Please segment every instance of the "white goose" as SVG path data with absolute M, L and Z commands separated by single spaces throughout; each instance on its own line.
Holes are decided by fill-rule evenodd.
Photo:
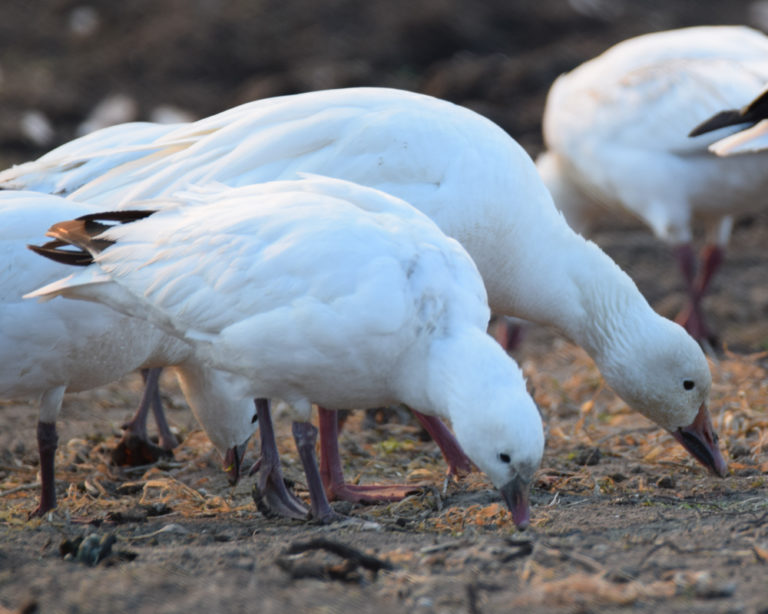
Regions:
M 98 304 L 57 300 L 44 303 L 23 300 L 22 295 L 69 273 L 69 267 L 37 257 L 26 249 L 27 243 L 38 240 L 45 228 L 59 219 L 94 212 L 91 207 L 57 197 L 33 192 L 0 191 L 0 310 L 0 399 L 23 398 L 39 400 L 38 440 L 41 478 L 41 498 L 34 515 L 40 515 L 55 507 L 54 457 L 57 443 L 56 422 L 65 392 L 86 390 L 111 382 L 138 368 L 178 364 L 176 372 L 193 410 L 213 442 L 225 456 L 235 478 L 243 445 L 255 429 L 253 401 L 229 398 L 226 374 L 204 368 L 193 359 L 190 346 L 139 319 L 128 317 Z
M 48 235 L 81 248 L 81 253 L 64 252 L 65 259 L 92 256 L 92 266 L 29 295 L 50 297 L 60 295 L 102 302 L 126 314 L 142 316 L 194 346 L 198 358 L 230 373 L 238 396 L 281 398 L 291 404 L 301 421 L 294 428 L 309 484 L 313 516 L 322 522 L 333 518 L 314 459 L 315 428 L 309 423 L 312 402 L 326 408 L 356 408 L 400 401 L 427 414 L 449 418 L 465 451 L 500 489 L 519 527 L 528 524 L 527 489 L 543 453 L 543 430 L 538 410 L 526 390 L 521 370 L 485 332 L 490 315 L 482 280 L 469 256 L 457 242 L 444 236 L 431 220 L 402 201 L 378 191 L 338 180 L 317 177 L 184 195 L 184 201 L 199 200 L 198 206 L 163 207 L 160 211 L 135 222 L 109 227 L 101 216 L 53 225 Z
M 374 187 L 403 199 L 430 216 L 446 234 L 459 240 L 475 261 L 484 280 L 492 311 L 554 326 L 591 354 L 609 384 L 629 405 L 672 433 L 702 464 L 721 476 L 727 471 L 711 425 L 707 406 L 711 379 L 704 353 L 682 328 L 653 312 L 632 281 L 601 250 L 572 231 L 557 211 L 529 156 L 501 128 L 470 110 L 428 96 L 397 90 L 374 88 L 355 88 L 307 93 L 252 102 L 174 130 L 148 145 L 146 158 L 117 167 L 73 192 L 73 197 L 92 198 L 106 207 L 192 185 L 215 181 L 241 186 L 281 178 L 293 178 L 299 170 L 337 177 Z M 0 173 L 0 180 L 21 182 L 36 167 L 34 162 Z M 321 419 L 321 445 L 334 438 L 325 436 Z M 336 455 L 330 464 L 339 469 Z
M 768 90 L 765 90 L 756 98 L 742 108 L 721 111 L 698 126 L 690 134 L 691 138 L 709 132 L 719 131 L 714 136 L 718 138 L 722 137 L 723 128 L 734 126 L 738 127 L 738 132 L 728 135 L 709 145 L 709 150 L 720 156 L 724 156 L 765 151 L 768 147 Z M 749 126 L 743 127 L 743 123 Z
M 678 318 L 697 339 L 705 341 L 712 337 L 702 318 L 700 303 L 730 237 L 733 215 L 762 206 L 768 184 L 767 154 L 746 159 L 718 159 L 706 150 L 718 136 L 687 137 L 692 128 L 721 109 L 739 106 L 762 91 L 768 81 L 768 36 L 746 27 L 717 26 L 688 28 L 644 35 L 623 42 L 557 79 L 549 92 L 543 122 L 546 151 L 536 163 L 558 206 L 577 230 L 585 231 L 604 206 L 623 208 L 648 224 L 657 237 L 673 246 L 687 286 L 689 304 Z M 710 234 L 698 266 L 691 244 L 693 223 L 704 225 Z

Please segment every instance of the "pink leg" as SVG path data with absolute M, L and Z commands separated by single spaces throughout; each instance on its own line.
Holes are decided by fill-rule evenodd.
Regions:
M 324 525 L 344 518 L 343 516 L 335 512 L 330 506 L 317 465 L 315 447 L 318 431 L 310 422 L 293 422 L 292 430 L 302 464 L 304 468 L 310 495 L 312 518 Z
M 40 517 L 50 510 L 56 508 L 55 474 L 54 463 L 58 440 L 55 423 L 38 421 L 37 428 L 37 435 L 40 465 L 41 485 L 41 494 L 38 507 L 31 513 L 29 517 Z
M 437 418 L 432 416 L 428 416 L 416 411 L 412 411 L 424 428 L 438 445 L 449 467 L 449 473 L 458 476 L 463 476 L 473 471 L 473 464 L 463 451 L 451 431 Z
M 334 411 L 318 408 L 321 458 L 320 473 L 328 498 L 345 500 L 355 502 L 375 502 L 398 501 L 407 495 L 420 489 L 419 485 L 380 485 L 376 484 L 366 485 L 354 485 L 345 483 L 338 446 L 338 422 Z
M 504 316 L 494 316 L 491 321 L 491 325 L 492 335 L 505 351 L 510 352 L 516 349 L 522 341 L 523 335 L 523 329 L 520 325 L 510 323 Z
M 115 464 L 135 466 L 150 464 L 156 462 L 161 458 L 172 456 L 170 450 L 156 445 L 149 440 L 146 425 L 149 410 L 153 402 L 159 403 L 159 377 L 162 369 L 146 369 L 141 371 L 145 384 L 144 393 L 138 408 L 131 420 L 122 425 L 125 433 L 112 453 L 112 460 Z M 169 434 L 173 437 L 163 416 L 163 422 Z M 157 417 L 157 409 L 154 413 Z M 160 411 L 162 415 L 162 407 Z
M 706 245 L 702 251 L 700 258 L 702 265 L 701 273 L 696 283 L 696 289 L 702 297 L 708 288 L 714 274 L 720 267 L 723 261 L 724 251 L 719 245 Z
M 159 378 L 163 368 L 158 368 L 156 382 L 151 392 L 151 405 L 158 432 L 158 443 L 160 448 L 169 451 L 178 446 L 179 442 L 171 430 L 166 419 L 162 404 L 162 400 L 160 395 Z M 146 385 L 148 376 L 150 370 L 142 370 L 142 374 Z
M 271 416 L 268 399 L 256 399 L 257 417 L 259 426 L 261 442 L 261 457 L 251 470 L 251 474 L 259 471 L 259 478 L 253 488 L 255 501 L 259 510 L 266 515 L 275 515 L 302 520 L 307 518 L 307 511 L 303 504 L 294 494 L 289 492 L 284 483 Z
M 713 245 L 706 246 L 702 251 L 701 260 L 701 269 L 697 271 L 696 258 L 689 244 L 676 247 L 675 252 L 685 281 L 689 299 L 688 304 L 678 315 L 675 320 L 682 325 L 698 342 L 711 343 L 715 342 L 715 336 L 706 325 L 701 304 L 704 295 L 715 272 L 719 267 L 722 261 L 723 251 L 719 246 Z

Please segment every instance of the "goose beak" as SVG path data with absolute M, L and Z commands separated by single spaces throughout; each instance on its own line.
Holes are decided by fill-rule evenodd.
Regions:
M 512 514 L 513 520 L 516 526 L 519 530 L 523 530 L 528 527 L 530 522 L 529 487 L 528 481 L 523 480 L 519 475 L 500 487 L 500 491 L 507 506 Z
M 239 478 L 241 463 L 247 444 L 247 440 L 245 443 L 228 449 L 224 457 L 223 470 L 228 475 L 230 484 L 235 485 Z
M 727 465 L 717 444 L 718 437 L 713 428 L 709 411 L 705 404 L 702 404 L 694 421 L 688 426 L 679 428 L 671 433 L 684 448 L 699 462 L 713 473 L 724 478 L 728 472 Z

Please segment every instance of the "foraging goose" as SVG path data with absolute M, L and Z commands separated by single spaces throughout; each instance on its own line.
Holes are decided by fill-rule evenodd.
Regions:
M 63 217 L 79 216 L 94 211 L 91 207 L 54 196 L 32 192 L 0 191 L 0 259 L 4 264 L 0 269 L 0 399 L 18 398 L 39 399 L 38 443 L 40 460 L 41 492 L 39 504 L 33 515 L 41 515 L 56 506 L 54 459 L 57 441 L 55 424 L 65 391 L 82 391 L 110 383 L 138 368 L 177 364 L 177 375 L 193 410 L 214 444 L 225 456 L 227 464 L 237 464 L 242 454 L 242 446 L 256 427 L 252 400 L 230 399 L 225 375 L 205 368 L 194 360 L 188 345 L 139 319 L 125 316 L 98 304 L 58 300 L 42 303 L 22 299 L 22 295 L 69 273 L 69 267 L 36 257 L 26 249 L 27 243 L 38 240 L 45 228 Z
M 764 90 L 758 97 L 741 109 L 731 109 L 719 112 L 692 130 L 689 136 L 693 137 L 733 126 L 738 127 L 738 131 L 723 138 L 709 145 L 709 150 L 720 156 L 760 152 L 768 149 L 768 90 Z M 742 128 L 741 124 L 750 124 Z
M 730 236 L 733 215 L 761 206 L 768 182 L 765 166 L 768 157 L 718 159 L 706 150 L 718 137 L 710 135 L 687 138 L 692 128 L 721 109 L 739 106 L 763 90 L 768 79 L 768 36 L 746 27 L 719 26 L 688 28 L 644 35 L 624 41 L 557 79 L 549 91 L 543 118 L 544 139 L 547 150 L 536 163 L 558 206 L 577 230 L 588 230 L 589 222 L 599 216 L 602 206 L 619 207 L 641 218 L 659 238 L 672 246 L 685 280 L 690 302 L 677 318 L 695 338 L 705 342 L 713 338 L 703 319 L 700 302 L 720 262 Z M 692 247 L 692 224 L 703 224 L 710 234 L 698 262 Z
M 238 396 L 281 398 L 292 406 L 300 420 L 293 427 L 308 480 L 314 518 L 325 521 L 333 518 L 314 459 L 315 429 L 309 422 L 312 402 L 328 409 L 347 409 L 400 402 L 426 413 L 449 418 L 465 452 L 501 491 L 518 527 L 528 524 L 527 489 L 543 453 L 543 430 L 538 410 L 526 390 L 521 370 L 485 332 L 490 315 L 482 280 L 469 256 L 456 241 L 446 237 L 431 220 L 402 201 L 381 192 L 335 179 L 313 177 L 184 195 L 182 199 L 199 203 L 175 208 L 166 204 L 156 213 L 137 212 L 137 221 L 110 227 L 103 223 L 111 217 L 98 215 L 54 225 L 48 235 L 81 248 L 81 252 L 38 249 L 41 253 L 94 261 L 85 270 L 28 295 L 50 297 L 60 295 L 102 302 L 124 313 L 144 317 L 194 346 L 198 359 L 230 373 Z
M 707 407 L 712 377 L 701 349 L 682 328 L 655 313 L 626 274 L 599 248 L 573 232 L 557 211 L 528 154 L 497 125 L 470 110 L 427 96 L 393 89 L 353 88 L 306 93 L 252 102 L 173 130 L 151 144 L 146 158 L 113 169 L 72 195 L 94 199 L 107 207 L 194 184 L 216 181 L 232 185 L 244 185 L 294 176 L 301 171 L 337 177 L 376 188 L 405 200 L 432 218 L 445 234 L 458 240 L 471 255 L 484 279 L 492 311 L 551 325 L 589 352 L 610 386 L 633 408 L 669 431 L 703 465 L 721 476 L 727 469 L 716 442 Z M 323 452 L 331 453 L 333 444 L 320 431 Z M 30 168 L 23 165 L 17 168 L 17 182 Z M 331 461 L 338 468 L 338 456 Z

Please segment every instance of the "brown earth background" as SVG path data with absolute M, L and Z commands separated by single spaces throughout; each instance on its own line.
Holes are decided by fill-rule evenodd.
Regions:
M 516 355 L 549 427 L 547 452 L 533 492 L 533 527 L 518 534 L 488 483 L 478 474 L 445 485 L 439 452 L 410 424 L 387 423 L 363 429 L 361 415 L 351 418 L 342 437 L 347 474 L 365 481 L 409 479 L 432 486 L 396 505 L 338 507 L 359 522 L 325 527 L 264 518 L 250 500 L 250 478 L 231 490 L 219 469 L 220 459 L 192 419 L 172 378 L 162 382 L 170 420 L 183 439 L 173 461 L 135 470 L 111 467 L 108 453 L 138 398 L 141 383 L 135 374 L 106 388 L 67 397 L 59 423 L 60 449 L 57 459 L 60 507 L 49 519 L 26 521 L 36 499 L 35 406 L 21 402 L 0 401 L 0 612 L 350 612 L 721 612 L 768 613 L 768 382 L 768 286 L 766 282 L 768 216 L 763 213 L 738 220 L 727 259 L 704 306 L 725 345 L 711 363 L 714 382 L 711 407 L 732 471 L 724 481 L 707 476 L 670 438 L 616 399 L 585 354 L 546 329 L 530 327 Z M 6 0 L 0 6 L 0 165 L 30 160 L 72 137 L 105 99 L 121 121 L 155 119 L 162 110 L 179 118 L 202 117 L 255 98 L 320 89 L 364 85 L 396 87 L 428 93 L 469 107 L 498 122 L 534 156 L 541 150 L 540 118 L 547 89 L 555 77 L 625 38 L 652 31 L 701 24 L 746 24 L 768 29 L 768 3 L 714 0 L 562 0 L 461 2 L 457 0 L 231 0 L 142 0 L 92 3 Z M 633 277 L 656 310 L 673 317 L 683 300 L 682 286 L 669 252 L 637 221 L 608 218 L 593 238 Z M 337 568 L 339 560 L 328 554 L 285 555 L 287 546 L 320 537 L 344 543 L 391 562 L 395 568 L 377 573 Z M 61 543 L 91 533 L 116 536 L 113 554 L 94 568 L 61 557 Z M 306 494 L 285 419 L 278 426 L 287 475 Z M 300 578 L 302 568 L 320 577 Z

